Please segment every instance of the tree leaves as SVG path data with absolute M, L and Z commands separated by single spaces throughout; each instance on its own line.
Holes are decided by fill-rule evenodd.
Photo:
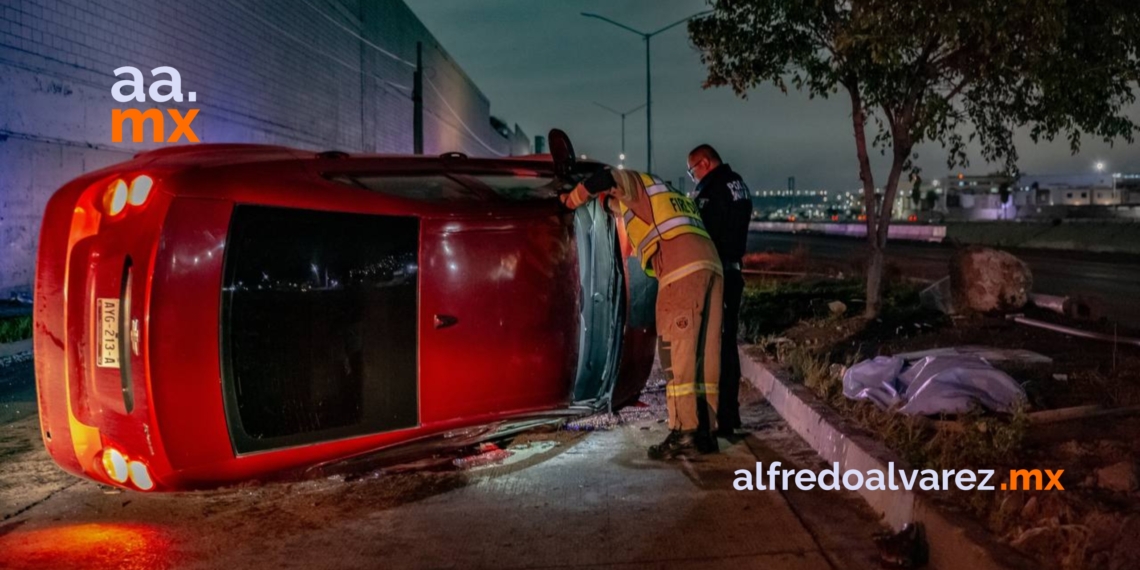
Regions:
M 877 112 L 875 142 L 906 145 L 907 154 L 917 144 L 936 141 L 946 149 L 949 167 L 966 164 L 964 129 L 981 144 L 982 158 L 1015 167 L 1014 129 L 1028 125 L 1034 141 L 1064 136 L 1075 153 L 1084 135 L 1132 141 L 1138 128 L 1122 111 L 1136 100 L 1135 86 L 1140 74 L 1140 2 L 1130 0 L 715 0 L 713 14 L 689 22 L 690 35 L 709 71 L 706 86 L 729 86 L 739 95 L 768 82 L 787 93 L 789 86 L 814 98 L 829 96 L 840 86 L 850 89 L 857 81 L 864 106 Z
M 938 142 L 947 153 L 947 168 L 968 165 L 967 142 L 977 141 L 984 160 L 1004 163 L 1007 172 L 1017 172 L 1016 128 L 1027 126 L 1034 141 L 1064 136 L 1076 154 L 1084 134 L 1131 143 L 1139 127 L 1122 111 L 1136 101 L 1136 85 L 1140 77 L 1140 0 L 711 0 L 713 13 L 688 22 L 690 36 L 709 72 L 704 86 L 730 86 L 741 98 L 758 85 L 771 83 L 786 93 L 789 85 L 813 98 L 834 93 L 842 86 L 851 95 L 859 174 L 864 190 L 868 234 L 873 256 L 868 278 L 868 316 L 877 314 L 882 253 L 902 171 L 915 172 L 913 149 L 922 142 Z M 866 118 L 875 123 L 872 145 L 891 152 L 892 164 L 880 203 L 877 199 L 867 149 Z

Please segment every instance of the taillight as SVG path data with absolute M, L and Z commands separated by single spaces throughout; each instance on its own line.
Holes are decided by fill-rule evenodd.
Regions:
M 145 464 L 136 460 L 129 463 L 129 472 L 131 482 L 138 488 L 143 491 L 150 490 L 155 486 L 149 474 L 148 469 Z
M 127 458 L 118 450 L 112 447 L 108 447 L 103 451 L 102 458 L 103 467 L 105 472 L 110 479 L 118 483 L 125 483 L 129 476 Z
M 123 211 L 127 204 L 129 191 L 126 182 L 121 179 L 116 179 L 108 188 L 105 195 L 103 203 L 105 212 L 109 215 L 113 216 L 117 215 Z
M 129 195 L 128 200 L 131 205 L 140 206 L 144 204 L 149 197 L 153 184 L 152 178 L 146 175 L 140 175 L 133 180 L 129 187 Z
M 140 460 L 132 460 L 116 448 L 112 446 L 106 446 L 103 451 L 100 461 L 104 472 L 111 481 L 121 484 L 126 484 L 128 480 L 138 489 L 144 491 L 152 490 L 155 484 L 145 463 Z
M 113 181 L 105 191 L 102 202 L 104 212 L 111 216 L 116 216 L 121 213 L 127 208 L 128 204 L 136 207 L 144 205 L 151 195 L 154 184 L 153 178 L 146 175 L 141 175 L 134 178 L 129 185 L 125 180 L 120 178 Z

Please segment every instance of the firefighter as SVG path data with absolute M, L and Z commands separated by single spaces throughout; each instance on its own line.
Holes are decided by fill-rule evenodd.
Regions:
M 631 243 L 645 272 L 659 281 L 656 314 L 660 363 L 667 380 L 666 397 L 670 433 L 663 443 L 649 447 L 648 456 L 653 459 L 669 459 L 693 448 L 702 453 L 718 452 L 717 440 L 711 432 L 715 429 L 719 371 L 722 309 L 722 268 L 714 246 L 701 220 L 697 205 L 689 198 L 650 175 L 629 170 L 613 170 L 606 168 L 594 173 L 559 197 L 568 208 L 574 209 L 593 199 L 600 199 L 609 210 L 622 217 Z
M 717 413 L 717 434 L 723 437 L 734 437 L 741 427 L 738 401 L 741 371 L 737 342 L 740 308 L 744 286 L 742 259 L 746 252 L 749 227 L 753 208 L 748 189 L 741 177 L 722 161 L 720 156 L 711 145 L 703 144 L 693 149 L 687 157 L 688 175 L 697 184 L 694 195 L 707 231 L 716 247 L 724 273 L 724 303 L 719 394 Z

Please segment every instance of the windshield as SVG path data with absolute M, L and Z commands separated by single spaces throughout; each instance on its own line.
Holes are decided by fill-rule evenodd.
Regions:
M 553 179 L 545 176 L 530 175 L 449 173 L 414 175 L 337 174 L 329 177 L 332 181 L 386 194 L 425 201 L 502 200 L 517 201 L 554 199 L 557 195 Z

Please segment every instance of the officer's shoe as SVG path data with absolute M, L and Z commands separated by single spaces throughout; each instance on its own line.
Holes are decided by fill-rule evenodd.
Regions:
M 649 447 L 648 452 L 648 458 L 655 460 L 663 460 L 673 458 L 695 447 L 694 431 L 686 431 L 672 430 L 663 442 Z
M 698 452 L 702 454 L 710 454 L 719 452 L 719 444 L 716 435 L 705 431 L 699 431 L 694 434 L 694 444 Z

